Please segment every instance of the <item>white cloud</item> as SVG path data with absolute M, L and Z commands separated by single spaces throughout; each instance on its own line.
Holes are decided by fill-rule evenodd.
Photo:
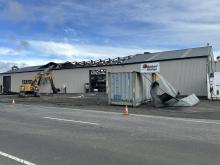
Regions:
M 76 60 L 86 60 L 112 58 L 119 57 L 137 54 L 138 53 L 142 53 L 145 51 L 149 51 L 154 52 L 160 50 L 146 50 L 139 48 L 135 48 L 117 47 L 107 46 L 89 45 L 64 43 L 60 42 L 48 41 L 35 41 L 31 40 L 33 41 L 27 41 L 29 42 L 32 49 L 38 52 L 41 52 L 45 54 L 52 55 L 60 57 L 64 57 L 67 60 L 73 61 Z
M 5 72 L 12 69 L 11 68 L 11 67 L 16 65 L 17 66 L 21 68 L 27 66 L 25 63 L 21 62 L 15 62 L 1 61 L 0 64 L 0 73 Z
M 52 61 L 57 63 L 61 63 L 65 61 L 63 61 L 58 59 L 44 60 L 46 59 L 36 59 L 28 58 L 24 60 L 21 59 L 12 61 L 13 60 L 1 60 L 0 63 L 0 73 L 5 72 L 12 69 L 10 68 L 15 65 L 19 67 L 20 68 L 28 66 L 34 66 L 47 64 L 47 63 Z
M 0 47 L 0 56 L 14 55 L 19 55 L 21 52 L 17 50 L 11 48 L 5 47 Z M 22 52 L 23 54 L 23 51 Z
M 28 22 L 35 22 L 42 21 L 49 24 L 57 24 L 59 25 L 68 22 L 80 24 L 89 24 L 93 22 L 105 24 L 110 25 L 116 25 L 114 23 L 120 23 L 123 21 L 134 21 L 150 23 L 169 24 L 169 23 L 180 22 L 184 23 L 192 21 L 195 24 L 203 22 L 210 23 L 210 21 L 215 22 L 219 22 L 219 16 L 220 12 L 219 9 L 220 1 L 216 0 L 209 1 L 203 0 L 185 0 L 180 3 L 179 0 L 159 0 L 155 1 L 151 0 L 150 1 L 136 0 L 120 0 L 116 1 L 112 0 L 107 2 L 95 1 L 91 3 L 87 2 L 81 3 L 75 1 L 69 0 L 62 1 L 58 0 L 52 0 L 39 3 L 37 8 L 34 3 L 21 3 L 21 1 L 12 0 L 14 1 L 7 1 L 4 11 L 9 17 L 5 18 L 20 20 Z M 67 32 L 72 28 L 66 28 Z
M 24 40 L 25 46 L 18 49 L 15 49 L 7 47 L 0 47 L 0 73 L 11 69 L 11 66 L 16 65 L 20 67 L 23 66 L 28 66 L 43 65 L 51 61 L 55 62 L 60 63 L 68 61 L 81 61 L 85 60 L 86 61 L 90 60 L 103 59 L 111 58 L 120 57 L 137 54 L 138 53 L 142 53 L 145 51 L 155 52 L 156 51 L 161 51 L 156 49 L 154 50 L 145 50 L 138 48 L 115 47 L 109 46 L 105 46 L 77 44 L 61 42 L 50 41 Z
M 5 8 L 0 15 L 0 19 L 7 19 L 13 21 L 21 21 L 25 23 L 44 23 L 50 27 L 55 27 L 59 25 L 60 31 L 65 32 L 65 37 L 67 41 L 72 40 L 76 41 L 84 39 L 88 39 L 90 43 L 94 43 L 93 37 L 98 36 L 108 43 L 108 37 L 116 45 L 123 45 L 116 47 L 111 46 L 72 44 L 60 42 L 48 41 L 32 41 L 32 48 L 44 54 L 56 55 L 68 60 L 98 58 L 121 56 L 143 52 L 143 48 L 161 48 L 167 47 L 176 49 L 176 46 L 197 46 L 206 45 L 207 42 L 214 46 L 215 50 L 220 50 L 219 46 L 220 40 L 220 12 L 219 8 L 220 0 L 205 1 L 207 0 L 185 0 L 180 2 L 179 0 L 159 0 L 155 1 L 151 0 L 147 1 L 139 0 L 125 0 L 93 1 L 90 4 L 88 0 L 83 3 L 70 0 L 53 0 L 41 2 L 37 6 L 33 3 L 29 2 L 24 3 L 14 0 L 12 1 L 5 1 Z M 88 32 L 93 32 L 92 36 L 80 35 L 80 27 L 88 28 Z M 136 49 L 131 49 L 131 45 L 141 47 Z M 39 37 L 39 40 L 47 40 L 43 37 Z
M 21 21 L 28 23 L 44 22 L 50 27 L 61 25 L 68 23 L 75 25 L 92 26 L 95 33 L 103 35 L 104 37 L 111 36 L 127 36 L 131 38 L 144 38 L 149 37 L 158 42 L 159 38 L 164 42 L 168 39 L 177 42 L 179 39 L 188 40 L 192 37 L 195 42 L 199 42 L 206 39 L 206 35 L 201 32 L 200 37 L 196 34 L 197 30 L 202 30 L 206 32 L 211 32 L 217 34 L 219 33 L 219 25 L 220 9 L 219 11 L 220 0 L 214 0 L 210 1 L 202 0 L 186 0 L 179 2 L 179 0 L 159 0 L 155 1 L 151 0 L 150 1 L 136 0 L 120 0 L 116 1 L 112 0 L 108 1 L 95 1 L 91 3 L 87 2 L 81 3 L 70 0 L 61 1 L 57 0 L 52 0 L 39 3 L 37 8 L 34 3 L 21 3 L 21 1 L 12 0 L 14 1 L 7 1 L 5 8 L 0 18 L 5 19 Z M 148 28 L 148 25 L 142 24 L 143 28 L 137 30 L 136 28 L 130 28 L 129 24 L 131 25 L 135 23 L 140 23 L 153 24 L 153 28 Z M 77 31 L 70 27 L 68 27 L 63 30 L 66 32 L 75 34 Z M 220 41 L 220 39 L 212 35 L 208 39 L 216 43 Z M 124 27 L 123 23 L 130 23 Z M 184 36 L 180 34 L 184 32 Z M 139 40 L 139 42 L 143 42 L 143 40 Z
M 12 49 L 4 47 L 0 47 L 0 55 L 6 55 L 10 54 L 11 51 L 14 51 Z
M 32 48 L 37 51 L 44 52 L 46 54 L 51 55 L 49 54 L 56 55 L 62 55 L 69 58 L 74 56 L 74 55 L 76 52 L 76 50 L 72 45 L 64 43 L 59 42 L 47 41 L 29 41 L 29 44 L 30 42 Z

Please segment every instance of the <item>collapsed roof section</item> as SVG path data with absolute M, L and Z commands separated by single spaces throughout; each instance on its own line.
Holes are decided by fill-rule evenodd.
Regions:
M 21 73 L 26 72 L 32 72 L 41 71 L 48 67 L 52 65 L 56 65 L 55 69 L 72 69 L 77 68 L 94 67 L 98 67 L 116 65 L 122 65 L 139 63 L 148 62 L 153 62 L 166 61 L 184 59 L 193 58 L 197 58 L 206 57 L 212 54 L 212 47 L 210 46 L 204 46 L 206 47 L 201 47 L 185 49 L 168 51 L 152 53 L 147 52 L 143 54 L 138 54 L 130 56 L 123 57 L 119 57 L 112 59 L 110 58 L 102 60 L 102 59 L 98 60 L 94 60 L 77 62 L 73 62 L 57 63 L 51 62 L 45 65 L 29 67 L 21 68 L 15 70 L 11 70 L 3 73 L 1 74 Z
M 64 63 L 60 63 L 50 62 L 45 65 L 36 66 L 20 68 L 16 70 L 12 70 L 2 73 L 3 74 L 20 73 L 29 72 L 42 71 L 47 68 L 51 66 L 55 66 L 54 69 L 54 70 L 65 69 L 83 68 L 88 67 L 100 67 L 104 66 L 119 65 L 125 64 L 127 60 L 131 58 L 133 56 L 128 56 L 124 57 L 120 57 L 112 59 L 109 58 L 104 60 L 100 59 L 101 60 L 92 60 L 88 61 L 74 62 L 70 62 L 68 61 Z
M 130 59 L 131 57 L 132 56 L 128 56 L 124 57 L 120 57 L 112 59 L 109 58 L 104 60 L 100 59 L 100 60 L 81 61 L 82 62 L 69 62 L 69 61 L 64 63 L 58 64 L 51 62 L 45 65 L 41 66 L 41 68 L 46 68 L 52 65 L 57 65 L 56 69 L 72 69 L 76 68 L 93 67 L 97 67 L 106 66 L 117 65 L 124 64 L 126 60 Z
M 61 65 L 57 63 L 53 62 L 49 62 L 48 64 L 40 66 L 39 69 L 43 69 L 48 68 L 52 66 L 56 69 L 60 69 L 61 67 Z

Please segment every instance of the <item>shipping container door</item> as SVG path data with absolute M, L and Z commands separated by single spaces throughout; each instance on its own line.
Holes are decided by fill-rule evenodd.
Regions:
M 3 76 L 3 91 L 4 93 L 8 93 L 11 92 L 11 76 Z

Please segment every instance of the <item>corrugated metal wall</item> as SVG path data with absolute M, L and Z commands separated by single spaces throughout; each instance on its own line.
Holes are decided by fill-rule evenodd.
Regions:
M 67 92 L 70 93 L 81 93 L 85 91 L 84 87 L 85 83 L 89 83 L 89 70 L 107 69 L 107 72 L 127 72 L 138 71 L 139 69 L 139 65 L 125 65 L 123 66 L 114 66 L 98 67 L 86 68 L 82 68 L 63 70 L 59 70 L 53 71 L 54 82 L 56 87 L 61 88 L 64 84 L 67 88 Z
M 199 96 L 207 96 L 206 73 L 206 68 L 207 58 L 197 58 L 193 59 L 189 59 L 169 61 L 160 62 L 160 67 L 161 75 L 171 83 L 175 88 L 175 89 L 180 91 L 182 95 L 188 95 L 194 93 Z M 131 65 L 113 66 L 99 67 L 87 68 L 83 68 L 64 70 L 59 70 L 53 71 L 54 83 L 57 88 L 62 88 L 65 84 L 68 93 L 80 93 L 84 92 L 84 84 L 89 82 L 89 70 L 102 69 L 107 69 L 107 72 L 125 72 L 140 71 L 140 64 L 133 64 Z M 18 92 L 21 81 L 25 79 L 31 79 L 36 72 L 31 72 L 27 73 L 23 73 L 11 74 L 11 82 L 12 80 L 11 88 L 13 92 Z M 1 78 L 4 75 L 0 75 Z
M 191 59 L 181 60 L 171 61 L 161 62 L 160 65 L 161 69 L 160 72 L 162 76 L 172 84 L 176 90 L 180 91 L 181 95 L 188 95 L 192 93 L 194 93 L 199 96 L 207 96 L 207 91 L 206 68 L 207 59 L 205 58 L 200 58 L 196 59 Z
M 220 72 L 220 61 L 216 61 L 214 64 L 215 72 Z
M 67 88 L 67 93 L 84 93 L 85 91 L 84 87 L 85 83 L 89 83 L 89 68 L 79 68 L 81 69 L 77 69 L 59 70 L 53 71 L 53 75 L 54 83 L 57 88 L 61 88 L 65 85 Z

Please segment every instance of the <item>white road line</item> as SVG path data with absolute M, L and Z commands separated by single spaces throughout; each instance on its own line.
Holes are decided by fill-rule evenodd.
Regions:
M 0 150 L 0 155 L 1 155 L 5 157 L 9 158 L 23 164 L 28 165 L 38 165 L 33 163 L 32 163 L 28 161 L 21 159 L 9 154 L 5 153 L 1 151 Z
M 190 122 L 206 124 L 213 124 L 220 125 L 220 120 L 216 120 L 202 119 L 195 119 L 187 118 L 171 117 L 163 116 L 149 115 L 135 114 L 131 114 L 130 112 L 130 116 L 134 116 L 148 118 L 163 119 L 168 120 L 181 121 L 186 122 Z M 100 111 L 88 109 L 76 109 L 76 108 L 74 109 L 65 107 L 61 107 L 45 106 L 37 106 L 39 107 L 51 109 L 64 109 L 73 111 L 90 112 L 106 114 L 120 115 L 122 113 L 118 112 L 112 112 Z M 34 106 L 32 105 L 25 105 L 28 106 Z
M 148 118 L 162 119 L 169 120 L 179 121 L 188 122 L 200 123 L 207 124 L 215 124 L 220 125 L 220 121 L 218 120 L 199 119 L 184 118 L 174 117 L 161 116 L 151 115 L 134 114 L 129 113 L 131 114 L 128 115 L 132 116 Z M 59 107 L 47 107 L 45 108 L 61 109 L 65 109 L 74 111 L 89 112 L 99 113 L 108 114 L 120 115 L 122 113 L 116 112 L 109 112 L 93 110 L 85 109 L 75 109 Z
M 183 118 L 173 117 L 157 116 L 149 115 L 145 115 L 131 114 L 134 116 L 139 116 L 147 118 L 161 119 L 170 120 L 178 121 L 191 122 L 199 123 L 208 124 L 220 124 L 220 121 L 213 120 L 201 119 L 197 119 Z
M 48 117 L 44 117 L 42 118 L 48 119 L 62 121 L 70 122 L 79 123 L 85 124 L 96 125 L 100 125 L 97 123 L 88 122 L 82 121 L 73 120 L 58 118 Z

